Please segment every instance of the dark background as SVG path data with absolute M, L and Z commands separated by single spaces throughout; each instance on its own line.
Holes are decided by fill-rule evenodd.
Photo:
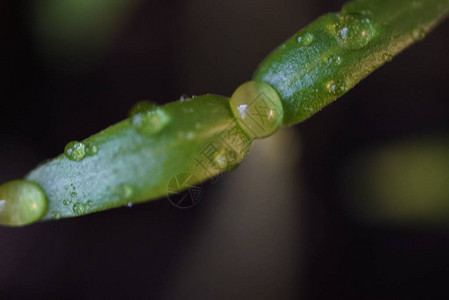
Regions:
M 367 149 L 402 140 L 433 136 L 449 139 L 449 24 L 447 20 L 422 42 L 415 45 L 369 77 L 335 103 L 305 122 L 281 133 L 255 149 L 237 170 L 204 185 L 204 195 L 199 205 L 189 210 L 178 210 L 165 199 L 77 218 L 44 223 L 16 229 L 0 228 L 0 299 L 148 299 L 446 299 L 449 274 L 449 223 L 434 225 L 431 218 L 412 225 L 408 222 L 369 222 L 348 207 L 348 195 L 343 189 L 357 172 L 342 176 L 346 163 Z M 0 3 L 2 45 L 1 54 L 4 89 L 0 102 L 0 182 L 22 177 L 40 161 L 58 155 L 68 141 L 86 137 L 126 117 L 128 109 L 137 101 L 149 99 L 162 104 L 178 99 L 182 94 L 197 95 L 209 92 L 230 95 L 239 84 L 249 79 L 260 61 L 278 44 L 323 13 L 338 10 L 343 1 L 261 0 L 115 1 L 80 1 L 81 9 L 65 8 L 56 1 L 7 1 Z

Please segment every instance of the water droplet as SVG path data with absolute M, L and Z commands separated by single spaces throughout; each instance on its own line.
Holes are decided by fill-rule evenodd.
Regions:
M 73 205 L 73 211 L 74 213 L 79 215 L 84 213 L 85 211 L 85 205 L 83 203 L 79 202 L 78 202 Z
M 392 61 L 392 57 L 393 58 L 391 54 L 389 53 L 385 53 L 382 55 L 382 59 L 384 62 L 388 62 Z
M 305 33 L 300 36 L 299 36 L 297 40 L 300 45 L 303 46 L 308 46 L 312 43 L 314 39 L 314 35 L 310 33 Z
M 95 203 L 91 200 L 88 200 L 86 203 L 87 206 L 91 206 Z
M 234 151 L 228 148 L 224 148 L 216 153 L 214 159 L 215 168 L 220 170 L 223 171 L 228 171 L 233 169 L 238 165 L 239 159 L 239 155 Z
M 68 199 L 64 199 L 63 202 L 64 205 L 66 206 L 70 205 L 72 201 Z
M 86 155 L 90 156 L 94 156 L 98 151 L 98 147 L 97 146 L 92 144 L 88 144 L 86 148 Z
M 337 32 L 337 38 L 340 44 L 344 47 L 350 49 L 360 49 L 366 46 L 369 42 L 373 36 L 374 32 L 369 18 L 363 16 L 358 14 L 351 13 L 341 16 L 336 28 Z
M 129 202 L 125 205 L 129 208 L 131 208 L 133 205 L 133 203 L 131 202 Z
M 84 143 L 76 141 L 72 141 L 67 144 L 64 151 L 67 158 L 73 161 L 81 161 L 86 155 L 86 147 Z
M 348 89 L 347 85 L 343 82 L 337 82 L 333 80 L 331 80 L 327 82 L 325 87 L 328 92 L 328 93 L 333 94 L 340 95 L 347 91 Z
M 335 82 L 334 81 L 330 81 L 326 84 L 326 88 L 329 93 L 335 93 L 337 90 L 337 86 Z
M 282 102 L 277 92 L 269 85 L 263 82 L 250 81 L 241 85 L 233 94 L 230 100 L 230 105 L 233 112 L 243 130 L 252 138 L 261 138 L 266 137 L 274 133 L 282 124 L 283 112 Z
M 332 57 L 331 58 L 331 62 L 335 64 L 336 65 L 341 65 L 342 61 L 341 57 L 339 56 L 334 56 Z
M 70 195 L 72 197 L 77 197 L 78 196 L 77 192 L 71 192 Z
M 11 226 L 19 226 L 28 224 L 41 220 L 47 211 L 47 207 L 48 203 L 47 198 L 44 192 L 36 183 L 25 180 L 14 180 L 0 185 L 0 224 Z
M 180 96 L 180 101 L 182 102 L 187 100 L 188 98 L 189 100 L 189 96 L 185 94 L 184 94 Z
M 56 211 L 53 211 L 51 214 L 52 219 L 56 219 L 54 220 L 60 219 L 61 215 L 60 212 Z
M 133 105 L 128 114 L 129 117 L 133 117 L 134 115 L 148 111 L 154 109 L 158 107 L 156 103 L 149 101 L 140 101 Z
M 120 196 L 124 199 L 128 199 L 133 196 L 134 191 L 132 186 L 128 184 L 121 184 L 119 187 L 119 192 Z
M 423 40 L 425 38 L 426 32 L 422 29 L 421 28 L 417 28 L 417 29 L 412 30 L 411 35 L 413 40 L 418 41 Z
M 151 136 L 159 132 L 168 124 L 169 118 L 165 112 L 159 107 L 155 106 L 151 106 L 149 109 L 132 114 L 131 121 L 132 124 L 140 134 Z

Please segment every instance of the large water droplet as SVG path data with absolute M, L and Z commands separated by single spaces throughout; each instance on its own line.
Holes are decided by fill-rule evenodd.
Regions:
M 73 161 L 81 161 L 86 155 L 86 147 L 84 143 L 76 141 L 72 141 L 67 144 L 64 151 L 67 158 Z
M 314 39 L 314 35 L 310 33 L 305 33 L 300 36 L 299 36 L 297 40 L 300 45 L 303 46 L 308 46 L 312 43 Z
M 341 16 L 339 22 L 336 27 L 337 33 L 337 38 L 340 44 L 344 47 L 350 49 L 360 49 L 366 46 L 372 38 L 374 33 L 371 23 L 370 19 L 364 16 L 357 14 L 352 13 Z
M 131 122 L 138 132 L 144 135 L 153 135 L 159 132 L 168 124 L 169 118 L 165 112 L 161 108 L 150 102 L 142 102 L 137 104 L 131 109 L 130 114 L 131 118 Z
M 75 203 L 73 207 L 73 211 L 74 213 L 79 215 L 84 213 L 85 211 L 85 205 L 83 203 L 79 202 L 78 202 L 76 203 Z
M 237 119 L 243 130 L 252 138 L 264 138 L 274 133 L 282 124 L 283 112 L 282 102 L 277 92 L 269 85 L 263 82 L 250 81 L 241 85 L 233 94 L 230 100 L 230 105 L 234 115 Z
M 423 29 L 419 28 L 415 28 L 417 29 L 412 30 L 411 35 L 413 40 L 418 41 L 423 40 L 425 37 L 426 33 Z
M 0 186 L 0 225 L 19 226 L 29 224 L 40 220 L 46 214 L 48 202 L 46 196 L 43 191 L 36 183 L 24 180 L 16 180 L 5 183 Z

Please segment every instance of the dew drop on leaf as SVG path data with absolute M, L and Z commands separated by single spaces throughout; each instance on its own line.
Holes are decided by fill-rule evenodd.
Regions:
M 413 30 L 412 29 L 411 36 L 413 40 L 418 41 L 423 40 L 425 38 L 426 34 L 424 30 L 420 28 L 417 28 Z
M 79 202 L 78 202 L 76 203 L 75 203 L 73 207 L 73 211 L 74 213 L 79 215 L 84 213 L 85 211 L 85 205 L 83 203 Z
M 382 55 L 382 59 L 384 62 L 388 62 L 392 61 L 393 58 L 391 54 L 389 53 L 385 53 Z
M 146 105 L 146 106 L 142 104 L 138 107 L 132 109 L 131 118 L 131 122 L 135 129 L 141 134 L 149 136 L 153 135 L 159 132 L 168 124 L 169 118 L 165 112 L 159 107 L 152 103 Z
M 336 27 L 337 33 L 337 38 L 341 46 L 348 49 L 360 49 L 366 46 L 372 38 L 374 33 L 372 25 L 370 19 L 364 16 L 353 13 L 349 13 L 351 14 L 346 14 L 340 17 L 340 19 Z
M 300 45 L 303 46 L 310 46 L 314 39 L 314 35 L 310 33 L 305 33 L 301 35 L 300 35 L 297 40 Z
M 44 192 L 36 183 L 25 180 L 14 180 L 0 185 L 0 225 L 19 226 L 29 224 L 40 220 L 45 214 L 47 210 L 48 202 L 47 198 Z
M 65 150 L 64 152 L 67 158 L 73 161 L 79 161 L 83 160 L 86 155 L 86 147 L 84 143 L 76 141 L 71 141 L 65 146 Z
M 277 92 L 269 84 L 262 82 L 251 81 L 241 85 L 233 94 L 230 100 L 230 105 L 233 113 L 243 130 L 252 138 L 261 138 L 266 137 L 274 133 L 282 124 L 283 112 L 282 102 Z

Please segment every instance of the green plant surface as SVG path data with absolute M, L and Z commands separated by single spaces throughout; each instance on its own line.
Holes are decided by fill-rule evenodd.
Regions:
M 77 216 L 168 195 L 167 187 L 171 180 L 174 184 L 173 192 L 198 183 L 235 167 L 247 153 L 252 140 L 237 124 L 229 107 L 229 98 L 213 95 L 206 95 L 192 99 L 188 99 L 182 102 L 174 102 L 160 107 L 150 105 L 154 109 L 146 110 L 148 105 L 137 104 L 129 118 L 77 144 L 82 146 L 75 148 L 75 152 L 67 152 L 37 168 L 25 177 L 29 180 L 38 183 L 46 192 L 49 203 L 49 208 L 43 220 Z M 96 147 L 96 153 L 87 156 L 86 149 Z M 192 175 L 186 183 L 183 174 Z M 71 142 L 66 149 L 74 149 Z
M 248 152 L 253 139 L 265 137 L 275 132 L 282 124 L 287 125 L 302 121 L 343 94 L 366 76 L 413 42 L 421 38 L 449 13 L 449 0 L 408 1 L 366 0 L 351 2 L 345 5 L 340 13 L 328 14 L 318 19 L 276 49 L 260 66 L 254 76 L 254 80 L 240 86 L 230 98 L 214 95 L 209 95 L 173 102 L 161 107 L 151 103 L 139 103 L 131 110 L 130 117 L 80 142 L 75 141 L 68 143 L 63 154 L 37 167 L 25 177 L 26 181 L 17 181 L 11 193 L 9 182 L 0 186 L 1 203 L 0 210 L 0 225 L 23 225 L 37 221 L 73 217 L 134 203 L 146 201 L 178 192 L 233 168 L 239 164 Z M 38 202 L 25 199 L 30 188 L 29 182 L 35 183 L 45 194 Z M 12 216 L 22 216 L 22 209 L 31 210 L 27 203 L 40 203 L 36 214 L 24 214 L 28 219 L 14 222 Z
M 420 40 L 449 13 L 449 0 L 428 0 L 422 1 L 400 0 L 361 0 L 349 2 L 343 6 L 341 12 L 327 14 L 319 18 L 290 38 L 265 59 L 254 74 L 254 80 L 266 82 L 273 86 L 279 93 L 284 105 L 284 125 L 290 125 L 303 121 L 345 93 L 373 71 L 389 61 L 402 50 L 413 43 Z

